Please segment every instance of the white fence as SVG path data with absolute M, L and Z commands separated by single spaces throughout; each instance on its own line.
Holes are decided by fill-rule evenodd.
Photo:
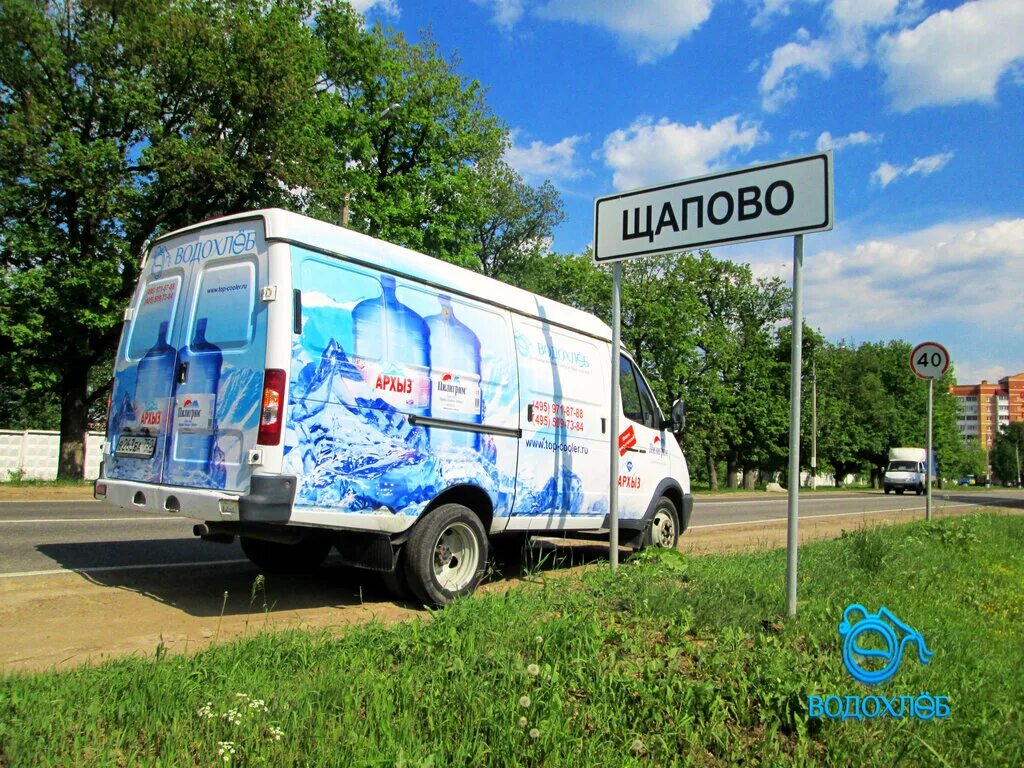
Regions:
M 18 477 L 25 479 L 56 480 L 58 468 L 60 435 L 58 431 L 42 430 L 28 430 L 22 431 L 0 430 L 0 483 Z M 84 479 L 92 480 L 98 478 L 104 434 L 97 432 L 89 432 L 86 436 Z

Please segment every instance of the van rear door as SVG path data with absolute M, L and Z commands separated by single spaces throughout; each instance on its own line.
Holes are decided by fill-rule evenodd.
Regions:
M 267 252 L 261 220 L 235 222 L 194 230 L 157 242 L 146 261 L 116 364 L 109 439 L 113 450 L 106 476 L 150 483 L 247 492 L 251 471 L 247 452 L 256 447 L 266 352 L 267 312 L 259 292 L 267 283 Z

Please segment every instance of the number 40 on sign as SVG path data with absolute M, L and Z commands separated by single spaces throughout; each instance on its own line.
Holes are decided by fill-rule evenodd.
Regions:
M 948 370 L 950 359 L 948 351 L 940 344 L 933 342 L 926 342 L 915 347 L 911 354 L 910 363 L 913 373 L 922 379 L 929 380 L 940 378 Z

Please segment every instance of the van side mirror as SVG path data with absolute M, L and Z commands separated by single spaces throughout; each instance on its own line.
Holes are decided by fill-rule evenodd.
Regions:
M 685 429 L 685 402 L 680 398 L 673 403 L 671 410 L 671 425 L 673 432 L 680 433 Z

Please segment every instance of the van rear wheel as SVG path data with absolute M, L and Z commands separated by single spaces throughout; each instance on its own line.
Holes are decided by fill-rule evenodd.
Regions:
M 644 546 L 674 549 L 678 545 L 679 529 L 678 514 L 674 503 L 666 497 L 662 497 L 658 502 L 651 525 L 645 536 Z
M 257 566 L 271 573 L 286 574 L 312 573 L 320 567 L 330 551 L 333 542 L 326 536 L 311 535 L 295 543 L 284 543 L 243 536 L 239 538 L 244 555 Z
M 423 603 L 442 606 L 461 596 L 471 594 L 484 577 L 488 551 L 487 535 L 480 518 L 465 506 L 453 503 L 444 505 L 427 514 L 415 527 L 404 547 L 406 574 L 409 587 Z

